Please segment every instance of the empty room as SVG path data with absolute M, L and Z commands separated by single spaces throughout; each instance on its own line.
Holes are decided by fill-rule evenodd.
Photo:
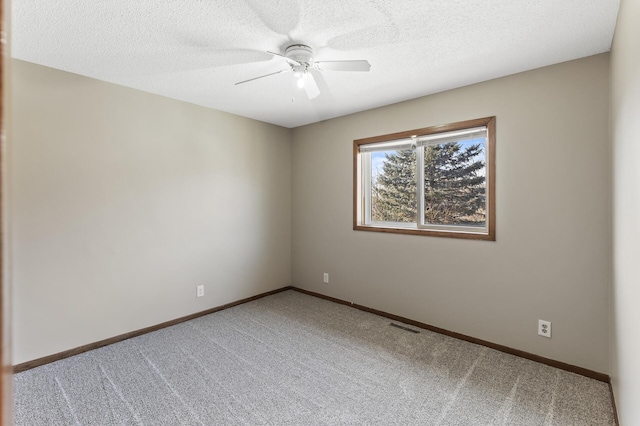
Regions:
M 2 207 L 3 350 L 2 425 L 541 425 L 640 425 L 640 250 L 640 0 L 525 1 L 249 0 L 138 1 L 14 0 L 4 3 Z

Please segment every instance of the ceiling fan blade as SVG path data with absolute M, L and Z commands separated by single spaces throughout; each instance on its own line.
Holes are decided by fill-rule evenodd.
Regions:
M 289 63 L 293 65 L 302 65 L 301 63 L 292 59 L 288 58 L 285 56 L 281 54 L 269 51 L 266 52 L 269 53 L 269 54 L 280 57 L 287 61 Z
M 235 83 L 235 85 L 238 85 L 253 81 L 259 79 L 263 78 L 277 74 L 284 72 L 291 71 L 291 69 L 285 69 L 283 70 L 277 71 L 275 72 L 260 76 L 249 79 Z
M 320 92 L 314 77 L 309 71 L 304 76 L 305 79 L 304 86 L 305 91 L 309 99 L 313 99 L 318 96 Z
M 370 71 L 371 66 L 368 61 L 364 60 L 346 60 L 344 61 L 320 61 L 315 63 L 321 70 L 342 71 L 355 71 L 366 72 Z
M 285 59 L 287 58 L 284 55 L 277 53 L 269 51 L 266 52 L 272 55 L 281 57 Z

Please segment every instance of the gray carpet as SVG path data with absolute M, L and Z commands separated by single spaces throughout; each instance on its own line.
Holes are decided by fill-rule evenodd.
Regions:
M 330 425 L 342 424 L 359 425 L 614 425 L 613 413 L 607 384 L 422 329 L 419 334 L 390 326 L 387 319 L 293 291 L 288 291 L 15 375 L 15 421 L 17 425 Z

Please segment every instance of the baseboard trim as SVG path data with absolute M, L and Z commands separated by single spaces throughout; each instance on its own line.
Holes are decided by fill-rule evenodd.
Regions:
M 292 287 L 293 290 L 337 303 L 353 307 L 360 310 L 398 321 L 441 334 L 491 348 L 499 351 L 517 356 L 567 371 L 610 384 L 610 379 L 609 375 L 544 357 L 527 352 L 458 333 L 430 325 L 407 318 L 375 309 L 349 302 L 329 296 L 296 287 Z
M 256 300 L 268 296 L 288 290 L 294 290 L 305 294 L 348 306 L 367 312 L 445 335 L 534 361 L 577 374 L 610 384 L 610 377 L 606 374 L 576 366 L 491 342 L 437 327 L 397 315 L 364 306 L 293 286 L 287 286 L 281 288 L 229 303 L 165 322 L 71 349 L 19 364 L 13 366 L 13 372 L 17 373 L 79 354 L 95 349 L 155 331 L 193 319 Z
M 617 409 L 611 381 L 609 375 L 569 364 L 469 336 L 437 327 L 407 318 L 318 293 L 293 286 L 286 286 L 281 288 L 222 305 L 152 326 L 126 333 L 96 342 L 40 358 L 12 366 L 13 374 L 18 373 L 76 355 L 171 326 L 203 316 L 220 311 L 288 290 L 293 290 L 298 292 L 358 309 L 367 312 L 417 327 L 490 348 L 537 362 L 607 383 L 609 387 L 615 420 L 615 424 L 619 425 Z
M 13 374 L 18 373 L 89 351 L 95 349 L 122 341 L 171 326 L 190 320 L 249 302 L 268 296 L 288 290 L 292 289 L 292 286 L 287 286 L 282 288 L 270 291 L 202 311 L 155 325 L 130 332 L 61 352 L 19 364 L 13 366 Z

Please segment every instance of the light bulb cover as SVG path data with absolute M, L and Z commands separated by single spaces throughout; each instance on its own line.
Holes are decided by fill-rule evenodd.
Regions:
M 296 76 L 297 80 L 296 83 L 298 88 L 302 89 L 304 87 L 305 83 L 305 74 L 301 74 L 298 76 Z

